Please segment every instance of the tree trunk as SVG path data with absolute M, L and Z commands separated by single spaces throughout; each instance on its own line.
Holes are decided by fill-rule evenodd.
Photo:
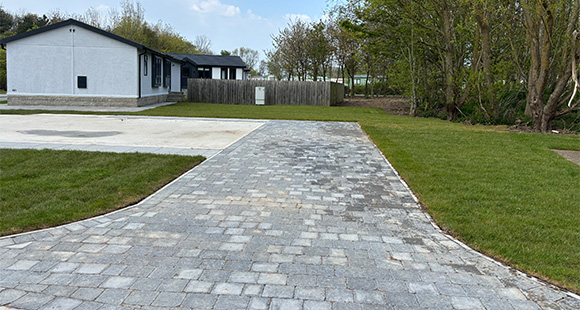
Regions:
M 457 120 L 457 113 L 454 95 L 454 74 L 453 51 L 452 35 L 451 14 L 450 10 L 446 1 L 442 1 L 442 2 L 443 34 L 445 43 L 444 58 L 445 84 L 445 96 L 446 106 L 447 120 L 452 121 Z
M 494 120 L 499 120 L 500 114 L 494 82 L 493 84 L 492 62 L 491 41 L 488 6 L 485 2 L 483 7 L 477 6 L 475 10 L 477 23 L 481 37 L 482 45 L 482 51 L 481 49 L 482 56 L 483 70 L 485 82 L 484 83 L 485 87 L 484 88 L 485 98 L 489 104 L 492 112 L 491 114 Z

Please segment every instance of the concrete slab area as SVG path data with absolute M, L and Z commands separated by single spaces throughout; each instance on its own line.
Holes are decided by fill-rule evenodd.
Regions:
M 0 306 L 30 309 L 267 309 L 580 309 L 580 302 L 577 298 L 501 265 L 463 246 L 434 227 L 399 176 L 355 123 L 270 121 L 136 206 L 100 217 L 47 230 L 0 239 Z
M 9 148 L 58 149 L 119 152 L 143 152 L 163 154 L 200 155 L 208 157 L 225 148 L 264 123 L 257 121 L 247 121 L 159 117 L 117 116 L 38 114 L 36 115 L 0 115 L 0 148 Z

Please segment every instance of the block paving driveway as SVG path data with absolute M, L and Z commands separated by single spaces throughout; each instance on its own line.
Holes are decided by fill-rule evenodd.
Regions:
M 580 309 L 580 301 L 574 297 L 496 263 L 454 241 L 434 227 L 390 165 L 355 123 L 266 121 L 264 125 L 136 206 L 96 218 L 42 231 L 0 239 L 0 308 L 39 309 L 422 309 Z

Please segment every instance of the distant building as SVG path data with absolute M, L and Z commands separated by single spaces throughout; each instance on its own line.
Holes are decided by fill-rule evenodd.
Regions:
M 180 78 L 182 61 L 168 54 L 157 51 L 143 45 L 73 19 L 68 20 L 0 40 L 1 47 L 7 49 L 7 88 L 8 104 L 21 105 L 83 105 L 106 106 L 143 106 L 166 101 L 171 91 L 181 92 Z
M 219 79 L 242 80 L 248 79 L 248 74 L 250 70 L 241 58 L 237 56 L 207 55 L 191 54 L 170 53 L 171 56 L 182 61 L 183 64 L 181 68 L 181 89 L 187 89 L 187 79 L 191 78 L 210 79 Z

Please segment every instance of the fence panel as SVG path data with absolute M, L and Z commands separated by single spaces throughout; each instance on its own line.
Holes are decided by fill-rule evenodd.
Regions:
M 249 80 L 224 80 L 202 79 L 189 79 L 187 95 L 190 102 L 218 103 L 223 104 L 255 105 L 255 87 L 266 87 L 266 105 L 297 105 L 328 106 L 337 104 L 344 100 L 344 85 L 332 82 L 294 81 L 271 81 Z

